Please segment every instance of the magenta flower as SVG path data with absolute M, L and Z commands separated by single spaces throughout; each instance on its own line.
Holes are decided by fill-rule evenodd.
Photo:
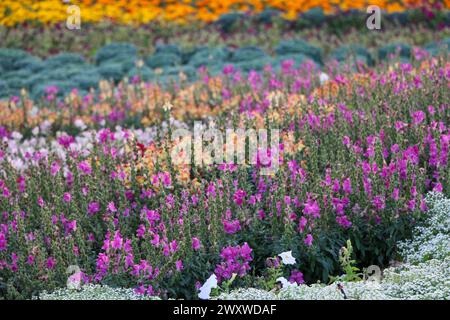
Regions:
M 306 215 L 311 215 L 315 218 L 319 218 L 320 216 L 320 208 L 316 200 L 312 201 L 310 198 L 304 205 L 303 213 Z
M 308 234 L 305 239 L 304 242 L 307 246 L 311 246 L 313 242 L 313 236 L 310 234 Z
M 195 237 L 193 237 L 192 240 L 192 248 L 197 251 L 198 250 L 200 249 L 201 244 L 199 239 Z
M 56 162 L 52 162 L 50 169 L 51 175 L 54 176 L 58 173 L 60 169 L 60 165 Z
M 91 202 L 90 204 L 89 202 L 88 209 L 88 213 L 89 215 L 93 215 L 98 212 L 100 211 L 100 204 L 97 202 Z
M 176 270 L 178 271 L 182 271 L 184 267 L 183 268 L 183 264 L 181 260 L 177 260 L 176 263 Z
M 228 234 L 233 234 L 237 232 L 242 229 L 241 228 L 240 223 L 238 219 L 236 219 L 231 221 L 223 220 L 222 221 L 224 228 L 225 232 Z
M 251 255 L 252 249 L 245 242 L 244 245 L 240 246 L 239 245 L 234 247 L 230 246 L 223 248 L 221 251 L 220 257 L 222 258 L 222 262 L 216 266 L 215 274 L 220 282 L 223 279 L 230 279 L 234 273 L 238 275 L 238 276 L 242 277 L 251 269 L 249 264 L 253 259 Z
M 56 264 L 56 260 L 52 257 L 49 257 L 46 262 L 46 266 L 48 269 L 52 269 L 54 268 Z
M 290 283 L 295 283 L 299 284 L 299 285 L 304 283 L 303 273 L 297 270 L 293 270 L 291 273 L 289 280 Z
M 92 172 L 91 166 L 89 164 L 86 160 L 81 162 L 78 165 L 78 169 L 85 174 L 90 175 Z
M 107 207 L 109 211 L 113 213 L 117 212 L 117 210 L 115 206 L 114 202 L 109 202 Z
M 119 231 L 116 231 L 114 237 L 114 238 L 111 245 L 113 249 L 120 249 L 122 248 L 123 240 L 121 236 Z
M 426 114 L 422 111 L 418 110 L 420 111 L 417 111 L 412 114 L 413 122 L 414 125 L 417 125 L 421 123 L 425 120 L 426 116 Z
M 6 235 L 2 232 L 0 232 L 0 251 L 3 251 L 7 249 L 7 242 Z
M 70 203 L 71 201 L 71 194 L 67 192 L 63 194 L 63 199 L 66 203 Z
M 350 178 L 346 178 L 345 180 L 344 178 L 343 185 L 343 191 L 348 195 L 352 193 L 352 189 L 351 182 Z

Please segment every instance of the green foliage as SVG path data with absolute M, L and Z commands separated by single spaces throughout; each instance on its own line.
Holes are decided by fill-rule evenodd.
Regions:
M 411 55 L 411 50 L 412 50 L 410 45 L 403 43 L 392 43 L 382 47 L 378 50 L 378 55 L 379 59 L 383 60 L 388 58 L 391 54 L 395 55 L 399 55 L 400 57 L 409 58 Z
M 193 67 L 197 68 L 203 65 L 206 66 L 212 66 L 221 63 L 229 58 L 231 52 L 226 48 L 214 48 L 210 49 L 208 48 L 195 52 L 189 60 L 188 64 L 193 66 Z
M 153 69 L 162 68 L 173 66 L 177 66 L 181 64 L 181 59 L 178 55 L 171 53 L 163 54 L 165 53 L 157 53 L 157 54 L 150 56 L 144 60 L 147 66 Z
M 331 59 L 335 59 L 341 62 L 348 61 L 346 60 L 355 61 L 362 61 L 368 65 L 372 65 L 374 61 L 373 60 L 368 50 L 362 46 L 358 45 L 349 45 L 347 46 L 343 46 L 338 48 L 331 53 L 330 56 Z
M 322 49 L 311 45 L 307 42 L 303 40 L 299 39 L 300 40 L 282 40 L 279 44 L 275 49 L 276 55 L 280 56 L 292 54 L 302 54 L 309 57 L 319 64 L 322 63 Z
M 22 60 L 30 57 L 30 55 L 26 52 L 22 50 L 16 49 L 0 48 L 0 65 L 4 70 L 9 71 L 14 70 L 15 66 L 15 64 Z
M 246 47 L 240 48 L 234 51 L 229 59 L 230 62 L 238 63 L 241 62 L 253 61 L 257 59 L 262 59 L 267 57 L 267 54 L 261 49 L 257 47 L 253 46 L 250 46 Z
M 339 253 L 339 262 L 344 273 L 344 274 L 338 277 L 330 277 L 330 282 L 333 283 L 337 281 L 351 282 L 358 281 L 362 281 L 362 275 L 359 271 L 361 270 L 356 266 L 356 260 L 352 259 L 353 252 L 353 248 L 350 240 L 347 240 L 345 247 L 342 247 Z
M 133 44 L 125 43 L 112 43 L 102 47 L 98 50 L 95 56 L 95 60 L 96 64 L 100 64 L 116 59 L 120 58 L 136 56 L 137 52 L 137 48 Z

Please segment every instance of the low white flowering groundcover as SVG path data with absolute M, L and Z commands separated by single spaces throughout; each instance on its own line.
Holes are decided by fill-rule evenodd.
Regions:
M 118 288 L 114 288 L 107 286 L 97 285 L 91 284 L 87 284 L 82 286 L 79 290 L 75 289 L 63 288 L 58 290 L 51 293 L 43 292 L 33 299 L 48 300 L 161 300 L 156 297 L 152 297 L 136 294 L 133 289 Z

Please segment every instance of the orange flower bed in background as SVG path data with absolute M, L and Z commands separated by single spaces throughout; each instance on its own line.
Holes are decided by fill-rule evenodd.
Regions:
M 257 13 L 269 8 L 277 9 L 283 12 L 283 17 L 287 19 L 295 19 L 298 14 L 319 6 L 327 14 L 353 9 L 364 10 L 370 5 L 376 5 L 389 12 L 393 12 L 422 7 L 450 8 L 450 0 L 408 0 L 404 1 L 386 0 L 330 0 L 326 1 L 314 0 L 252 0 L 248 1 L 232 0 L 201 0 L 197 1 L 185 0 L 180 1 L 168 0 L 164 1 L 160 0 L 72 0 L 71 4 L 80 6 L 82 22 L 92 23 L 109 20 L 122 24 L 144 24 L 156 20 L 183 23 L 190 21 L 212 22 L 223 14 L 232 12 L 241 11 Z M 69 4 L 59 0 L 1 0 L 0 5 L 0 25 L 10 27 L 27 22 L 38 22 L 46 24 L 52 24 L 66 21 L 69 15 L 67 11 Z

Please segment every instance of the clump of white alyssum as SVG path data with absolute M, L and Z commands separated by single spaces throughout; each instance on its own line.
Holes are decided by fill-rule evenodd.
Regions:
M 432 192 L 427 195 L 425 200 L 428 208 L 424 223 L 413 230 L 413 235 L 412 240 L 403 241 L 398 244 L 400 251 L 406 262 L 414 264 L 433 259 L 443 260 L 450 255 L 450 199 L 445 198 L 442 193 Z
M 244 289 L 240 289 L 234 290 L 229 293 L 223 293 L 214 299 L 221 300 L 277 300 L 278 298 L 274 292 L 262 290 L 254 288 L 250 288 Z
M 450 299 L 450 256 L 442 260 L 434 259 L 415 265 L 408 263 L 396 268 L 389 268 L 384 271 L 383 290 L 389 295 L 398 299 L 411 300 L 435 300 Z
M 314 284 L 310 286 L 306 285 L 301 285 L 284 288 L 279 292 L 278 298 L 284 300 L 342 300 L 346 299 L 355 300 L 383 300 L 394 299 L 385 293 L 381 284 L 370 281 L 361 281 L 359 282 L 345 282 L 341 283 L 343 292 L 340 290 L 337 283 L 329 285 L 318 284 Z
M 87 284 L 82 286 L 79 290 L 66 288 L 59 289 L 51 293 L 45 292 L 40 293 L 38 297 L 33 297 L 33 299 L 46 300 L 159 300 L 159 298 L 142 295 L 135 293 L 133 289 L 121 288 L 115 288 L 107 286 Z

